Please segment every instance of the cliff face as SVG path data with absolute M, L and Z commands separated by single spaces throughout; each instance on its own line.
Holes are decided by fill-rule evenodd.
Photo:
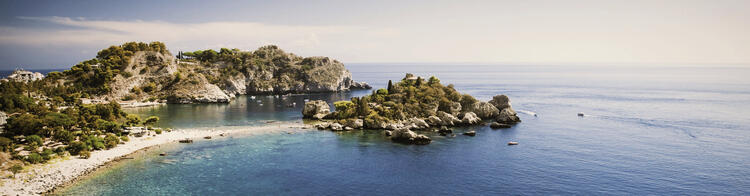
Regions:
M 326 92 L 345 91 L 351 89 L 366 89 L 371 88 L 365 83 L 357 83 L 352 80 L 351 74 L 342 63 L 327 57 L 300 57 L 282 50 L 274 46 L 266 46 L 252 52 L 245 52 L 237 50 L 220 54 L 220 56 L 209 59 L 178 59 L 173 56 L 153 51 L 140 51 L 134 53 L 128 65 L 121 71 L 128 73 L 116 75 L 109 85 L 112 91 L 98 98 L 114 100 L 166 100 L 173 103 L 205 103 L 228 102 L 237 95 L 246 94 L 274 94 Z

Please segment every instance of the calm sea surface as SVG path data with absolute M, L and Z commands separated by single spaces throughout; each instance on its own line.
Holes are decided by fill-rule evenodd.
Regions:
M 432 144 L 424 146 L 393 144 L 379 132 L 368 130 L 336 133 L 327 131 L 309 131 L 297 134 L 271 134 L 203 140 L 188 145 L 170 144 L 132 160 L 119 163 L 59 192 L 64 195 L 499 195 L 527 195 L 550 194 L 575 195 L 750 195 L 750 68 L 654 67 L 488 65 L 355 64 L 348 66 L 356 80 L 368 82 L 377 88 L 384 87 L 388 80 L 400 80 L 407 71 L 424 76 L 435 75 L 445 84 L 453 83 L 458 90 L 486 101 L 496 94 L 507 94 L 518 111 L 523 122 L 510 129 L 492 130 L 487 127 L 468 127 L 456 131 L 477 131 L 477 136 L 442 137 L 431 133 L 424 133 L 433 138 Z M 158 115 L 162 120 L 160 125 L 177 128 L 260 125 L 269 120 L 297 122 L 301 119 L 300 111 L 305 99 L 344 100 L 370 91 L 355 91 L 346 93 L 301 95 L 284 98 L 261 96 L 254 99 L 244 96 L 229 104 L 175 105 L 130 110 L 143 116 Z M 518 141 L 521 145 L 507 146 L 508 141 Z M 296 108 L 284 107 L 293 102 L 298 103 Z M 170 155 L 162 157 L 155 155 L 164 151 Z M 585 112 L 587 117 L 577 117 L 578 112 Z

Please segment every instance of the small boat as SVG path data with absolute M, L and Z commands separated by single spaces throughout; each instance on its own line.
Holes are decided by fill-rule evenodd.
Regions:
M 586 115 L 582 112 L 579 112 L 577 115 L 580 117 L 582 117 Z
M 163 152 L 158 155 L 162 156 L 166 156 L 168 154 Z
M 510 141 L 512 142 L 508 142 L 508 145 L 518 145 L 518 142 Z
M 179 143 L 191 143 L 194 141 L 191 139 L 185 138 L 187 139 L 179 140 Z
M 205 136 L 204 139 L 211 139 L 213 137 L 209 136 Z

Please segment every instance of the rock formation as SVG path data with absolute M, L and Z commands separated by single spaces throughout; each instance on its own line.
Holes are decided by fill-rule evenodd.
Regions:
M 303 111 L 302 110 L 303 116 L 303 117 L 308 118 L 318 119 L 322 119 L 327 115 L 330 113 L 330 107 L 325 101 L 319 100 L 313 100 L 315 101 L 310 101 L 304 104 Z

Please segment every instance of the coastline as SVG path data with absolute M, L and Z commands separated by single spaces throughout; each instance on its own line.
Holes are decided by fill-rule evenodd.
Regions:
M 130 141 L 108 150 L 96 151 L 92 152 L 90 159 L 81 159 L 75 156 L 69 156 L 47 164 L 35 165 L 25 169 L 23 173 L 18 173 L 14 179 L 3 179 L 0 188 L 1 195 L 37 195 L 49 193 L 60 187 L 72 184 L 81 178 L 101 168 L 105 168 L 110 163 L 116 162 L 131 155 L 140 151 L 146 150 L 164 144 L 175 142 L 182 139 L 201 139 L 207 136 L 217 137 L 222 134 L 229 135 L 238 135 L 243 136 L 259 134 L 282 132 L 288 128 L 299 128 L 310 127 L 298 122 L 279 122 L 256 126 L 228 126 L 208 128 L 198 128 L 180 129 L 160 134 L 140 137 L 131 137 Z

